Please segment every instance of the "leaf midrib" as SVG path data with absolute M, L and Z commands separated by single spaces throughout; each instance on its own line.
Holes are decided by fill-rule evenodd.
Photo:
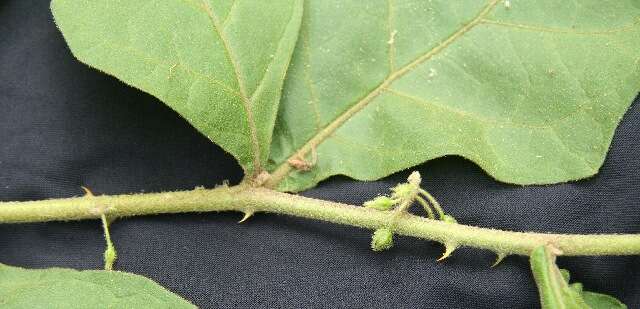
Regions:
M 236 79 L 238 84 L 240 97 L 245 111 L 250 132 L 252 150 L 253 172 L 254 176 L 259 174 L 262 170 L 261 163 L 261 151 L 256 129 L 255 119 L 251 105 L 251 101 L 249 100 L 237 61 L 233 56 L 227 39 L 216 16 L 209 5 L 203 0 L 199 0 L 211 23 L 214 31 L 220 39 L 223 45 L 226 54 L 233 68 Z
M 482 22 L 484 19 L 501 0 L 491 0 L 476 16 L 476 17 L 456 31 L 446 39 L 430 50 L 403 67 L 389 74 L 386 79 L 363 98 L 342 113 L 340 115 L 318 132 L 273 171 L 271 177 L 265 186 L 271 188 L 276 187 L 289 173 L 292 169 L 288 162 L 292 158 L 303 158 L 331 135 L 346 122 L 363 109 L 386 89 L 395 81 L 409 72 L 419 65 L 430 59 L 444 50 L 464 34 Z

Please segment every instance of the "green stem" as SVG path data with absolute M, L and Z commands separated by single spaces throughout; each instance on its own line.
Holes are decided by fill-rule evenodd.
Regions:
M 418 196 L 417 195 L 416 199 L 422 206 L 426 213 L 428 218 L 433 219 L 435 220 L 435 216 L 433 211 L 431 208 L 431 207 L 428 202 L 423 199 L 422 197 Z
M 117 254 L 115 248 L 111 239 L 109 228 L 110 222 L 107 218 L 105 214 L 101 214 L 101 219 L 105 238 L 106 244 L 106 248 L 104 254 L 104 269 L 109 271 L 113 269 L 113 265 L 117 257 Z
M 426 197 L 437 212 L 438 213 L 441 220 L 444 219 L 445 215 L 445 213 L 443 209 L 440 205 L 439 203 L 430 193 L 423 189 L 420 189 L 420 193 L 421 193 Z
M 25 202 L 0 202 L 0 223 L 10 223 L 97 219 L 101 218 L 101 210 L 108 209 L 107 215 L 112 218 L 169 213 L 234 211 L 245 212 L 263 212 L 281 214 L 318 220 L 376 230 L 385 227 L 395 214 L 391 212 L 308 198 L 274 191 L 262 188 L 252 188 L 245 185 L 232 187 L 221 187 L 209 190 L 201 189 L 190 191 L 127 195 L 83 197 Z M 640 255 L 640 234 L 565 235 L 559 234 L 528 233 L 503 231 L 442 222 L 412 215 L 407 213 L 398 218 L 393 233 L 419 238 L 490 250 L 500 254 L 511 254 L 528 255 L 536 248 L 542 245 L 551 245 L 561 250 L 563 255 Z

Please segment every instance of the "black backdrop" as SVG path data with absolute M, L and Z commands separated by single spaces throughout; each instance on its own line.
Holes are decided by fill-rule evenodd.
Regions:
M 443 263 L 434 262 L 443 250 L 438 244 L 400 237 L 392 250 L 376 254 L 369 250 L 370 234 L 365 230 L 261 213 L 242 226 L 236 223 L 239 213 L 149 216 L 116 221 L 111 230 L 119 254 L 116 269 L 148 276 L 200 306 L 209 308 L 232 307 L 306 307 L 538 308 L 537 294 L 526 258 L 509 256 L 498 268 L 489 268 L 495 257 L 486 251 L 463 248 Z M 0 5 L 0 200 L 28 200 L 81 195 L 80 185 L 88 186 L 98 194 L 110 194 L 191 189 L 199 185 L 212 187 L 226 179 L 233 184 L 241 180 L 241 170 L 231 157 L 207 140 L 178 115 L 152 97 L 89 68 L 74 60 L 52 20 L 47 1 L 1 0 Z M 520 187 L 496 183 L 475 165 L 459 157 L 441 158 L 416 167 L 423 175 L 425 185 L 461 223 L 505 229 L 581 233 L 640 233 L 640 106 L 634 104 L 621 123 L 607 159 L 599 175 L 583 181 L 544 187 Z M 100 269 L 104 242 L 99 221 L 0 225 L 0 262 L 29 268 L 66 267 L 81 269 Z M 574 279 L 583 282 L 587 289 L 613 294 L 633 308 L 640 308 L 640 257 L 584 257 L 559 259 L 560 265 L 572 271 Z M 303 194 L 307 196 L 358 204 L 406 178 L 409 172 L 402 172 L 379 181 L 367 183 L 336 177 Z

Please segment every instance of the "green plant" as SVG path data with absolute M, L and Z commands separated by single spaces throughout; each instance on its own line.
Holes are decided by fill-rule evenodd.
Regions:
M 567 294 L 577 306 L 595 306 L 583 292 L 559 279 L 552 255 L 639 254 L 639 235 L 560 235 L 505 232 L 459 225 L 420 184 L 419 174 L 394 188 L 392 196 L 373 200 L 362 208 L 294 196 L 271 190 L 300 191 L 333 174 L 345 174 L 361 180 L 375 179 L 445 154 L 460 154 L 476 162 L 498 180 L 521 184 L 555 183 L 594 175 L 601 164 L 619 119 L 637 92 L 637 9 L 632 2 L 619 2 L 606 7 L 595 1 L 585 1 L 571 22 L 548 17 L 540 8 L 553 3 L 508 1 L 434 2 L 347 3 L 284 1 L 276 3 L 239 1 L 228 7 L 221 2 L 179 1 L 94 1 L 89 3 L 55 0 L 52 4 L 54 15 L 74 54 L 84 62 L 158 97 L 185 117 L 195 127 L 234 156 L 245 169 L 246 180 L 239 186 L 205 190 L 124 196 L 104 196 L 21 203 L 3 203 L 0 208 L 0 222 L 24 222 L 102 218 L 107 236 L 109 220 L 135 215 L 197 211 L 242 211 L 245 221 L 258 212 L 274 212 L 373 229 L 372 249 L 382 251 L 392 246 L 394 233 L 438 241 L 446 245 L 445 258 L 461 245 L 495 251 L 499 260 L 509 254 L 530 255 L 544 307 L 567 302 L 554 296 Z M 406 213 L 414 201 L 424 207 L 428 220 Z M 116 256 L 110 240 L 104 264 L 108 267 Z M 338 20 L 344 31 L 325 32 Z M 593 13 L 617 17 L 609 20 L 593 19 Z M 572 4 L 558 4 L 558 11 L 572 11 Z M 152 9 L 158 13 L 152 17 L 138 13 Z M 546 259 L 538 257 L 543 249 Z

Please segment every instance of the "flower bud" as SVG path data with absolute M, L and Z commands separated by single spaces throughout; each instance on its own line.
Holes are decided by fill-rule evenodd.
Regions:
M 408 183 L 402 183 L 397 185 L 391 190 L 393 191 L 392 198 L 404 200 L 408 199 L 412 197 L 416 190 L 416 186 L 412 184 Z
M 417 171 L 413 171 L 408 178 L 408 183 L 409 183 L 417 187 L 420 186 L 421 182 L 421 176 L 419 172 Z
M 115 261 L 117 258 L 117 254 L 114 247 L 112 246 L 108 246 L 104 253 L 105 270 L 111 270 L 113 269 L 113 265 Z
M 393 246 L 393 235 L 392 231 L 387 228 L 382 228 L 375 231 L 372 237 L 371 245 L 372 251 L 383 251 L 388 249 Z
M 394 207 L 393 206 L 398 202 L 394 200 L 387 196 L 379 196 L 372 200 L 368 201 L 364 203 L 364 207 L 369 208 L 371 208 L 384 211 L 392 209 Z

